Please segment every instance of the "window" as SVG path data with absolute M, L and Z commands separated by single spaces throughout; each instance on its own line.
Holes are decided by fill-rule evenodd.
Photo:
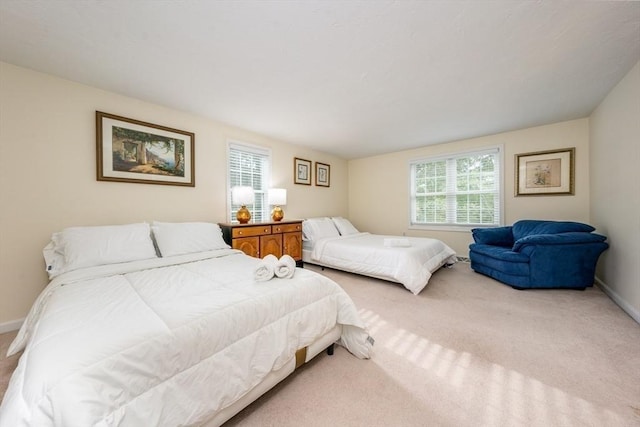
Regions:
M 462 153 L 444 157 L 412 161 L 410 165 L 411 175 L 411 225 L 490 226 L 501 225 L 501 182 L 500 173 L 501 165 L 500 148 L 495 148 L 478 152 Z
M 270 150 L 254 146 L 232 142 L 228 143 L 228 168 L 229 174 L 228 181 L 229 185 L 227 195 L 229 210 L 228 215 L 232 222 L 236 222 L 236 213 L 240 207 L 239 205 L 233 205 L 231 197 L 231 188 L 238 186 L 250 186 L 254 188 L 255 201 L 253 206 L 246 206 L 251 212 L 253 222 L 258 222 L 269 219 L 269 214 L 266 196 L 270 174 L 271 155 Z

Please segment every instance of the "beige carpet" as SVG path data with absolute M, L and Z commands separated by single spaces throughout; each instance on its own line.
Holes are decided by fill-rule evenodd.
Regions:
M 7 351 L 11 343 L 17 334 L 17 331 L 8 333 L 0 334 L 0 402 L 4 395 L 10 379 L 10 377 L 17 365 L 21 353 L 8 358 L 6 356 Z
M 376 341 L 373 358 L 366 361 L 357 359 L 338 346 L 334 356 L 322 354 L 228 422 L 227 426 L 532 426 L 640 426 L 640 327 L 597 288 L 580 291 L 558 290 L 517 291 L 471 271 L 468 264 L 458 263 L 453 268 L 439 270 L 418 297 L 398 285 L 312 266 L 307 267 L 334 279 L 351 295 Z M 0 387 L 5 387 L 6 377 L 16 362 L 0 359 Z M 6 352 L 5 337 L 0 335 L 0 350 Z

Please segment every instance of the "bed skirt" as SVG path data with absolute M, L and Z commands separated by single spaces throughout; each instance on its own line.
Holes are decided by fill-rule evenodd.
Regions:
M 217 412 L 213 417 L 203 424 L 203 426 L 210 427 L 218 427 L 230 419 L 238 413 L 295 371 L 298 367 L 307 362 L 339 340 L 342 333 L 342 325 L 336 325 L 333 329 L 308 346 L 300 350 L 281 368 L 268 374 L 260 383 L 232 405 Z

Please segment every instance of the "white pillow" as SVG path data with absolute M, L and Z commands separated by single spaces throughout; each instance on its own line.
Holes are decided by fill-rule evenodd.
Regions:
M 307 240 L 316 240 L 329 237 L 337 237 L 340 235 L 332 220 L 326 216 L 321 218 L 312 218 L 308 219 L 303 222 L 303 237 Z
M 60 233 L 54 233 L 51 238 L 51 240 L 43 250 L 43 255 L 45 260 L 46 270 L 50 280 L 56 276 L 64 272 L 65 272 L 65 262 L 63 249 L 60 245 Z
M 156 254 L 151 237 L 149 224 L 145 223 L 123 225 L 84 227 L 73 227 L 64 229 L 61 233 L 54 234 L 53 239 L 56 251 L 64 254 L 64 266 L 61 270 L 57 265 L 56 270 L 68 271 L 100 265 L 134 261 L 144 259 L 155 258 Z
M 168 223 L 154 221 L 152 228 L 154 236 L 162 257 L 219 249 L 225 249 L 231 247 L 224 242 L 221 229 L 217 224 L 200 222 Z
M 347 235 L 360 233 L 352 224 L 349 220 L 341 217 L 332 217 L 332 220 L 339 231 L 340 235 Z

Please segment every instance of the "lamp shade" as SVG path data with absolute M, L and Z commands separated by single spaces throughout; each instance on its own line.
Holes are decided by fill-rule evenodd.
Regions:
M 254 203 L 254 191 L 252 187 L 248 186 L 237 186 L 232 188 L 232 203 L 235 205 L 246 205 Z
M 277 205 L 279 206 L 287 204 L 287 190 L 280 188 L 270 188 L 267 195 L 269 205 Z

